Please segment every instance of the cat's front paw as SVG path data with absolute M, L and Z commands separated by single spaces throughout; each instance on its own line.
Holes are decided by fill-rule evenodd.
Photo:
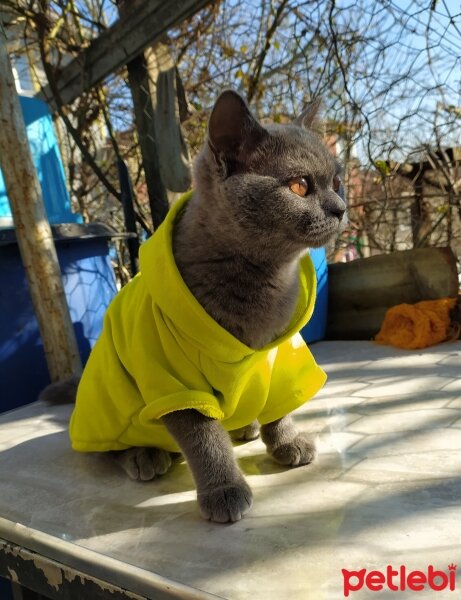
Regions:
M 126 450 L 113 452 L 112 456 L 117 463 L 132 480 L 145 481 L 149 481 L 167 472 L 171 465 L 172 461 L 170 453 L 162 449 L 145 447 L 134 447 Z
M 314 442 L 306 437 L 302 434 L 298 434 L 291 442 L 280 445 L 271 451 L 272 457 L 280 464 L 294 467 L 309 464 L 316 458 L 316 448 Z
M 221 486 L 205 492 L 198 492 L 197 496 L 201 514 L 205 519 L 220 523 L 234 522 L 239 520 L 250 510 L 252 503 L 252 492 L 245 480 L 237 483 Z

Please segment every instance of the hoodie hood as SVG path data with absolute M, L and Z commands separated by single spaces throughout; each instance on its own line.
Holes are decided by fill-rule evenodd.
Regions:
M 185 208 L 193 193 L 189 192 L 181 197 L 171 208 L 165 220 L 151 238 L 140 247 L 140 270 L 142 279 L 152 299 L 153 305 L 159 307 L 165 318 L 169 320 L 179 334 L 184 337 L 201 352 L 223 362 L 237 362 L 255 353 L 255 349 L 251 348 L 243 343 L 222 327 L 210 316 L 196 299 L 183 280 L 175 262 L 173 252 L 173 230 L 175 221 Z M 291 323 L 284 334 L 258 351 L 265 352 L 276 347 L 299 331 L 309 320 L 314 310 L 316 290 L 316 279 L 314 266 L 308 254 L 300 260 L 300 290 L 297 305 Z

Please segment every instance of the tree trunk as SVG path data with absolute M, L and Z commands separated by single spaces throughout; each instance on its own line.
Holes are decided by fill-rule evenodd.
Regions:
M 49 372 L 53 382 L 81 372 L 81 364 L 75 335 L 69 313 L 63 288 L 60 269 L 49 223 L 44 208 L 41 190 L 28 143 L 24 121 L 7 52 L 5 36 L 0 29 L 0 165 L 4 177 L 13 215 L 18 243 L 42 339 Z
M 177 193 L 184 192 L 190 188 L 191 179 L 188 150 L 181 133 L 175 66 L 166 47 L 162 43 L 146 48 L 143 52 L 127 63 L 129 85 L 132 96 L 136 127 L 138 135 L 150 207 L 154 228 L 158 227 L 168 212 L 169 204 L 177 198 Z M 133 0 L 118 0 L 120 18 L 127 18 L 134 5 Z
M 169 209 L 168 197 L 166 188 L 162 181 L 160 171 L 160 163 L 156 141 L 154 114 L 149 88 L 149 77 L 145 57 L 142 53 L 127 64 L 129 84 L 132 96 L 136 128 L 138 134 L 144 172 L 152 220 L 154 229 L 158 227 L 164 219 Z

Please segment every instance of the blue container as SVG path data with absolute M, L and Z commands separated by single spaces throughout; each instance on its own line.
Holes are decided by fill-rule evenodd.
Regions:
M 325 248 L 310 249 L 310 255 L 315 267 L 317 282 L 317 293 L 315 306 L 313 314 L 307 325 L 301 330 L 301 334 L 306 342 L 310 343 L 325 339 L 326 333 L 328 306 L 328 267 Z
M 55 135 L 52 118 L 47 105 L 43 102 L 34 98 L 20 97 L 20 102 L 26 126 L 27 135 L 34 163 L 42 189 L 44 204 L 50 223 L 82 222 L 81 216 L 72 213 L 69 195 L 67 191 L 65 175 L 59 149 Z M 6 187 L 2 174 L 0 170 L 0 227 L 13 227 L 11 210 L 6 191 Z
M 50 382 L 42 343 L 25 275 L 13 230 L 0 230 L 0 412 L 18 407 L 36 400 L 38 393 Z M 111 300 L 117 291 L 114 274 L 109 257 L 108 239 L 114 235 L 112 231 L 101 225 L 63 225 L 53 227 L 53 231 L 67 300 L 83 364 L 87 359 L 90 351 L 101 331 L 104 314 Z

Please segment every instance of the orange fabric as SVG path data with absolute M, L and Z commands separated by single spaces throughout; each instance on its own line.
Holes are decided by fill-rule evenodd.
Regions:
M 408 304 L 401 304 L 388 309 L 381 328 L 375 339 L 379 343 L 392 345 L 404 349 L 421 349 L 439 343 L 447 339 L 450 326 L 450 312 L 456 303 L 456 299 L 447 298 L 438 300 L 424 301 L 412 305 Z

